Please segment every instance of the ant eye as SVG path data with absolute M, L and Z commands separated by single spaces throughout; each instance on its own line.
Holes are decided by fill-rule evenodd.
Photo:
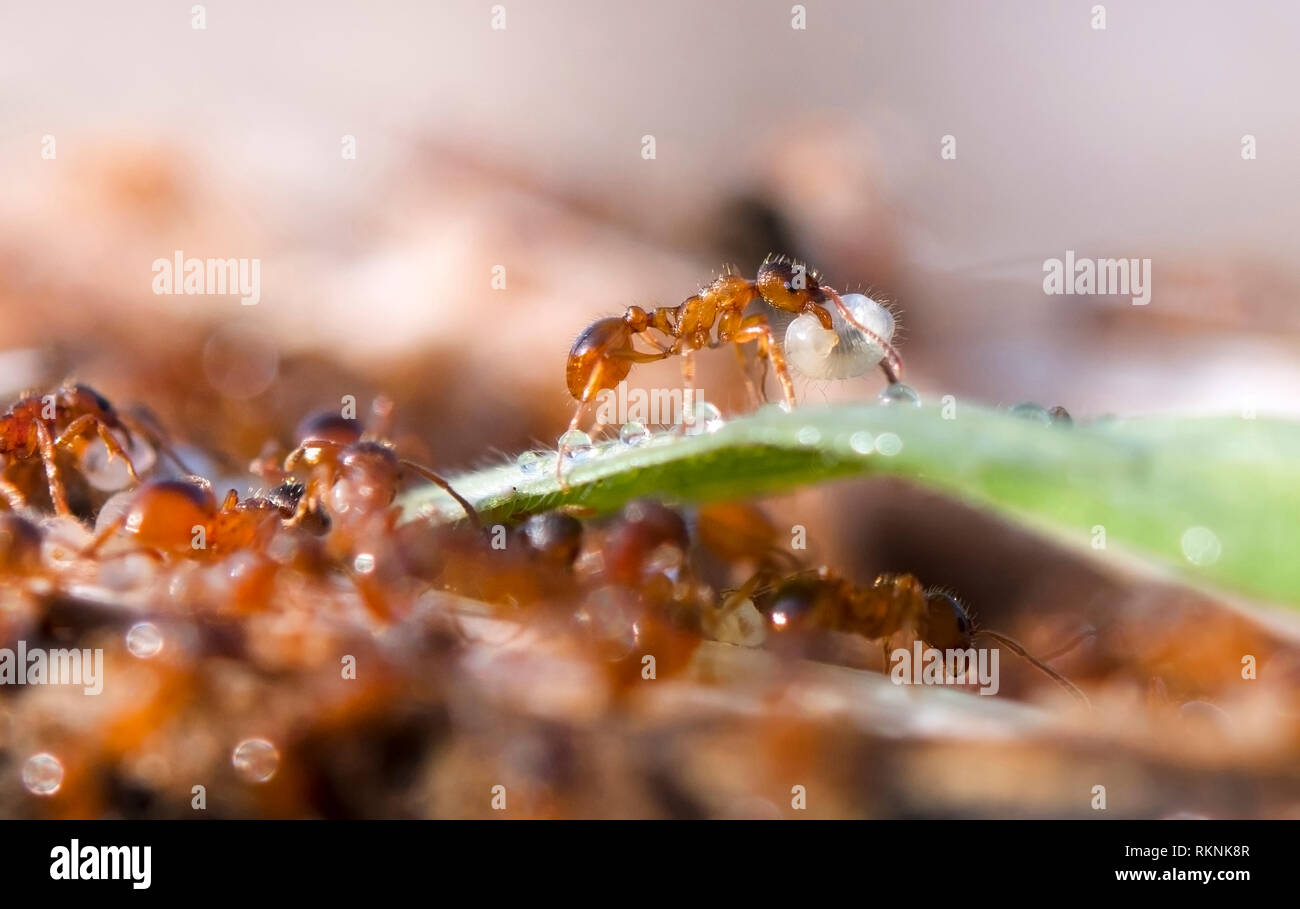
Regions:
M 939 649 L 964 649 L 971 644 L 972 624 L 967 611 L 961 602 L 951 595 L 940 591 L 932 591 L 926 595 L 926 611 L 919 630 L 926 643 Z

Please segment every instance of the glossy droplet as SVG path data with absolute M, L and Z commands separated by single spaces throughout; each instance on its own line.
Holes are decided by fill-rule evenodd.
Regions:
M 557 441 L 558 450 L 569 460 L 580 460 L 591 454 L 593 450 L 592 440 L 587 433 L 577 429 L 573 429 L 562 434 Z
M 694 406 L 694 421 L 687 426 L 687 435 L 694 435 L 716 432 L 724 426 L 725 422 L 719 409 L 711 403 L 706 401 L 697 401 Z
M 620 428 L 619 439 L 622 444 L 629 446 L 639 445 L 648 440 L 651 434 L 647 427 L 639 422 L 633 421 L 625 424 Z
M 543 453 L 535 450 L 531 450 L 523 452 L 516 457 L 516 465 L 523 473 L 532 473 L 539 472 L 546 457 Z
M 872 434 L 866 431 L 858 431 L 853 433 L 849 440 L 850 447 L 856 454 L 865 455 L 871 454 L 874 449 L 874 440 Z
M 922 402 L 918 393 L 909 386 L 901 383 L 894 383 L 881 390 L 878 396 L 880 403 L 887 405 L 892 405 L 920 407 Z
M 889 457 L 895 456 L 901 452 L 903 447 L 903 443 L 900 437 L 893 433 L 887 432 L 879 435 L 875 441 L 875 447 L 878 452 L 883 455 Z
M 1052 423 L 1056 425 L 1067 426 L 1073 425 L 1073 418 L 1063 406 L 1057 405 L 1048 412 Z
M 64 768 L 60 761 L 50 753 L 39 753 L 29 758 L 23 766 L 21 776 L 24 787 L 33 794 L 43 796 L 52 795 L 58 791 L 64 778 Z
M 164 641 L 161 631 L 154 624 L 147 622 L 140 622 L 132 626 L 128 631 L 126 637 L 126 644 L 130 653 L 138 658 L 145 659 L 151 658 L 159 653 L 163 647 Z
M 1046 409 L 1033 402 L 1025 402 L 1012 407 L 1009 414 L 1016 417 L 1045 425 L 1052 423 L 1052 418 Z
M 1193 564 L 1199 566 L 1208 566 L 1217 562 L 1222 552 L 1222 545 L 1216 534 L 1208 528 L 1200 526 L 1195 526 L 1187 529 L 1183 534 L 1180 541 L 1182 551 L 1186 559 Z
M 804 426 L 799 429 L 796 436 L 798 443 L 803 446 L 810 447 L 817 445 L 821 440 L 822 436 L 821 432 L 816 426 Z
M 237 773 L 248 782 L 263 783 L 271 779 L 278 769 L 280 758 L 278 750 L 267 739 L 251 738 L 238 743 L 232 755 L 232 763 Z

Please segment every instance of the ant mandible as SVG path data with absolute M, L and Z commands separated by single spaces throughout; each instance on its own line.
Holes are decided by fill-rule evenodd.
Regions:
M 683 378 L 688 391 L 694 388 L 694 352 L 727 344 L 756 343 L 758 355 L 771 367 L 781 385 L 787 407 L 794 408 L 794 386 L 783 351 L 774 334 L 766 313 L 744 314 L 751 301 L 759 300 L 776 310 L 797 315 L 811 314 L 827 332 L 836 328 L 832 310 L 883 354 L 878 363 L 889 381 L 896 384 L 902 373 L 902 360 L 887 339 L 861 322 L 835 289 L 823 283 L 816 272 L 783 256 L 768 256 L 752 282 L 729 268 L 708 286 L 675 307 L 660 307 L 649 311 L 639 306 L 629 306 L 621 317 L 604 317 L 590 324 L 575 341 L 567 358 L 566 375 L 568 390 L 578 404 L 568 429 L 577 429 L 584 411 L 602 390 L 613 390 L 629 373 L 634 364 L 652 362 L 680 354 L 683 358 Z M 655 348 L 652 352 L 637 349 L 632 341 L 639 335 Z M 562 444 L 557 463 L 557 476 L 561 476 L 566 452 Z

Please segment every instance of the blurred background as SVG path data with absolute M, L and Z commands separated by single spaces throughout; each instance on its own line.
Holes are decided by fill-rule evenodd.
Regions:
M 190 4 L 141 2 L 122 8 L 59 2 L 7 6 L 0 14 L 0 154 L 7 180 L 0 202 L 0 385 L 9 393 L 75 373 L 118 400 L 169 383 L 186 389 L 163 418 L 196 441 L 211 442 L 214 414 L 254 425 L 228 439 L 244 455 L 287 411 L 382 387 L 397 395 L 400 413 L 435 411 L 457 429 L 422 439 L 442 466 L 467 466 L 489 445 L 508 451 L 557 435 L 570 406 L 560 373 L 569 342 L 592 319 L 633 303 L 675 305 L 729 261 L 750 273 L 770 250 L 808 258 L 839 288 L 879 293 L 899 310 L 910 381 L 924 393 L 1066 406 L 1077 415 L 1183 410 L 1295 412 L 1298 237 L 1288 200 L 1298 192 L 1295 35 L 1300 11 L 1287 3 L 1105 3 L 1106 29 L 1094 29 L 1090 6 L 1063 2 L 814 3 L 799 31 L 787 3 L 504 3 L 504 29 L 494 29 L 491 3 L 214 3 L 199 30 Z M 1044 295 L 1042 263 L 1070 249 L 1079 256 L 1151 258 L 1154 294 L 1145 308 L 1118 297 Z M 234 297 L 154 296 L 150 263 L 174 255 L 261 259 L 262 302 L 243 308 Z M 738 383 L 731 356 L 704 357 L 704 389 L 723 404 Z M 874 395 L 874 379 L 803 386 L 811 399 Z M 1244 135 L 1256 137 L 1257 159 L 1241 157 Z M 956 159 L 940 157 L 943 136 L 955 139 Z M 491 288 L 496 265 L 504 268 L 506 289 Z M 654 136 L 655 158 L 643 158 L 643 136 Z
M 1300 238 L 1292 202 L 1300 190 L 1298 7 L 1289 3 L 1105 2 L 1103 30 L 1091 3 L 1034 0 L 879 3 L 815 0 L 797 30 L 790 2 L 504 3 L 472 2 L 228 2 L 197 5 L 146 1 L 124 6 L 58 2 L 4 5 L 0 15 L 0 389 L 7 397 L 75 375 L 121 404 L 144 403 L 180 443 L 243 463 L 272 438 L 286 445 L 303 413 L 384 392 L 395 398 L 399 445 L 406 455 L 454 473 L 554 441 L 572 413 L 562 369 L 571 340 L 593 319 L 636 305 L 676 305 L 729 262 L 750 275 L 769 251 L 809 260 L 835 287 L 888 299 L 899 315 L 909 382 L 926 398 L 1065 406 L 1076 418 L 1172 411 L 1299 414 Z M 854 485 L 849 497 L 812 490 L 785 503 L 817 526 L 815 552 L 866 576 L 887 567 L 958 588 L 983 615 L 1045 647 L 1091 626 L 1103 646 L 1064 671 L 1103 673 L 1113 655 L 1142 641 L 1152 654 L 1132 675 L 1171 663 L 1160 633 L 1243 627 L 1210 596 L 1124 578 L 946 501 L 890 482 Z M 261 260 L 261 302 L 243 307 L 235 296 L 155 296 L 151 264 L 180 250 L 187 256 Z M 1070 250 L 1080 257 L 1151 259 L 1152 299 L 1044 294 L 1043 263 Z M 704 394 L 732 414 L 747 405 L 735 358 L 721 351 L 699 359 Z M 805 402 L 875 397 L 875 376 L 838 383 L 799 381 Z M 1221 813 L 1287 813 L 1250 785 L 1213 803 Z M 677 363 L 638 369 L 634 384 L 675 385 Z M 1216 684 L 1187 670 L 1180 695 L 1191 699 Z M 1129 606 L 1137 624 L 1105 630 Z M 1257 157 L 1242 158 L 1244 136 L 1253 136 Z M 1038 624 L 1016 625 L 1034 607 Z

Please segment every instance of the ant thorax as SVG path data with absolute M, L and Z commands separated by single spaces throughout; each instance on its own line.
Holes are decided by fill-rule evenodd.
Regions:
M 833 323 L 833 329 L 826 330 L 815 315 L 807 313 L 796 316 L 773 310 L 768 317 L 778 333 L 784 327 L 783 345 L 787 362 L 796 372 L 813 379 L 845 379 L 861 376 L 877 368 L 886 355 L 886 351 L 847 321 L 838 307 L 828 306 Z M 886 306 L 862 294 L 842 294 L 841 299 L 857 321 L 887 342 L 892 340 L 896 327 L 894 316 Z

